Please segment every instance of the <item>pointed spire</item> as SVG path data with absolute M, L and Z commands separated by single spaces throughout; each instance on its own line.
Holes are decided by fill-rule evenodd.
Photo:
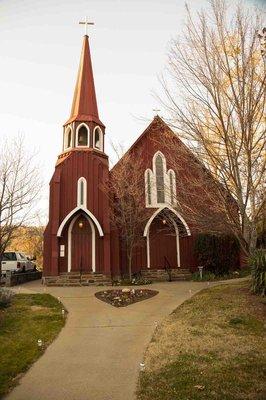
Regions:
M 65 125 L 71 122 L 76 121 L 93 121 L 103 126 L 103 125 L 99 119 L 93 74 L 90 52 L 88 36 L 84 35 L 83 43 L 80 61 L 77 79 L 75 88 L 70 117 Z

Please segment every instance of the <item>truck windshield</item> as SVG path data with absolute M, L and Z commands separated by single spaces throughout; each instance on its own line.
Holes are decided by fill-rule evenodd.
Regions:
M 3 255 L 2 261 L 16 261 L 16 253 L 14 252 L 5 252 Z

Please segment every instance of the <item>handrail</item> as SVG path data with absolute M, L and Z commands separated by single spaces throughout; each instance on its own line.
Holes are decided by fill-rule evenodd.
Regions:
M 172 268 L 170 263 L 166 256 L 164 256 L 164 259 L 165 269 L 171 269 Z

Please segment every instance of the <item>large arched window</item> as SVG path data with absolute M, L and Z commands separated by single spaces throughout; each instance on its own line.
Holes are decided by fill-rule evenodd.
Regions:
M 93 143 L 94 148 L 95 148 L 102 151 L 103 149 L 103 144 L 102 146 L 103 140 L 103 138 L 101 129 L 98 127 L 97 126 L 94 130 L 94 134 Z
M 152 169 L 146 169 L 145 174 L 145 187 L 146 207 L 162 207 L 162 205 L 167 205 L 176 206 L 177 202 L 176 197 L 176 181 L 175 172 L 171 169 L 167 170 L 167 165 L 165 155 L 159 151 L 154 154 L 152 164 Z
M 159 154 L 158 154 L 155 161 L 156 171 L 156 178 L 157 198 L 157 203 L 165 203 L 165 196 L 164 177 L 164 169 L 162 156 Z
M 77 205 L 80 206 L 84 206 L 86 209 L 87 205 L 87 182 L 85 178 L 84 177 L 80 177 L 82 178 L 79 178 L 77 186 Z
M 77 137 L 77 146 L 88 146 L 88 130 L 86 126 L 84 125 L 83 125 L 78 128 Z

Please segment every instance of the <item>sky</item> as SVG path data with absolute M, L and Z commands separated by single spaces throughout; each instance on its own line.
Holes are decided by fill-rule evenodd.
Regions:
M 167 64 L 167 51 L 171 38 L 181 34 L 185 16 L 185 0 L 22 0 L 0 0 L 0 47 L 1 51 L 0 74 L 0 146 L 5 136 L 24 135 L 26 150 L 36 153 L 36 163 L 40 166 L 43 182 L 42 199 L 38 202 L 45 220 L 48 211 L 49 183 L 57 157 L 62 149 L 62 126 L 69 116 L 77 73 L 84 29 L 78 22 L 86 16 L 96 24 L 89 31 L 90 43 L 99 114 L 101 120 L 106 126 L 106 152 L 113 158 L 110 142 L 123 144 L 126 149 L 134 142 L 150 122 L 155 113 L 153 109 L 162 108 L 153 94 L 162 92 L 158 77 L 164 72 Z M 207 0 L 187 0 L 192 9 L 196 10 L 207 6 Z M 263 4 L 266 0 L 243 0 L 248 3 Z

